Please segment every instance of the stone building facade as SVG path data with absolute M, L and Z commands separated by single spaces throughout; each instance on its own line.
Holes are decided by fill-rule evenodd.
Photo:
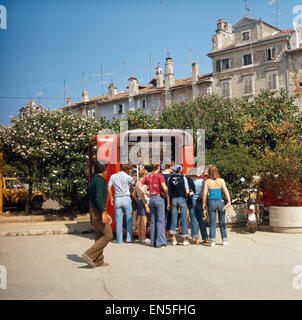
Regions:
M 119 92 L 112 82 L 108 88 L 108 92 L 106 95 L 93 98 L 89 98 L 87 90 L 83 92 L 81 101 L 73 104 L 69 103 L 71 99 L 67 98 L 67 104 L 63 109 L 71 111 L 73 113 L 93 118 L 99 118 L 102 114 L 111 122 L 113 118 L 122 119 L 125 117 L 128 110 L 136 110 L 140 109 L 145 113 L 158 117 L 163 110 L 172 106 L 173 104 L 189 100 L 200 95 L 211 94 L 212 90 L 212 73 L 199 75 L 199 70 L 198 63 L 192 63 L 192 76 L 184 79 L 175 79 L 174 68 L 172 58 L 168 57 L 165 64 L 165 76 L 162 69 L 158 64 L 155 70 L 155 78 L 151 80 L 147 86 L 140 85 L 135 77 L 129 77 L 127 91 Z
M 228 98 L 241 97 L 252 97 L 260 92 L 261 89 L 267 89 L 278 92 L 282 88 L 287 89 L 290 94 L 298 93 L 302 98 L 302 28 L 295 28 L 283 31 L 261 20 L 245 17 L 232 27 L 231 22 L 225 22 L 221 19 L 218 20 L 216 33 L 213 37 L 213 51 L 207 55 L 212 59 L 213 75 L 213 92 Z M 302 101 L 300 97 L 296 101 L 296 103 L 302 111 Z
M 200 95 L 208 95 L 214 93 L 221 95 L 227 98 L 242 97 L 252 98 L 256 94 L 260 93 L 260 89 L 268 89 L 277 93 L 283 88 L 287 89 L 290 94 L 299 94 L 296 103 L 302 112 L 302 27 L 285 30 L 281 30 L 259 19 L 245 17 L 233 26 L 230 22 L 225 22 L 221 19 L 218 20 L 216 34 L 212 37 L 213 49 L 208 55 L 212 60 L 212 73 L 200 74 L 198 63 L 192 63 L 192 75 L 184 79 L 175 79 L 174 68 L 172 58 L 166 58 L 164 75 L 162 68 L 158 65 L 155 70 L 155 78 L 151 80 L 147 86 L 140 85 L 135 77 L 129 77 L 127 91 L 118 92 L 113 83 L 109 85 L 107 95 L 89 99 L 87 90 L 83 92 L 81 101 L 70 105 L 70 98 L 64 109 L 86 116 L 94 118 L 104 115 L 110 121 L 114 118 L 121 119 L 125 117 L 127 110 L 140 110 L 157 118 L 161 112 L 176 103 L 187 101 Z

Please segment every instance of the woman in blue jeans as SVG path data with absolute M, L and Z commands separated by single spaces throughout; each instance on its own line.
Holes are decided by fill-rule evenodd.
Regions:
M 163 175 L 159 173 L 160 171 L 160 164 L 152 164 L 151 166 L 152 172 L 145 177 L 138 186 L 139 189 L 142 195 L 147 193 L 143 188 L 143 185 L 147 185 L 150 195 L 150 199 L 149 204 L 146 205 L 146 212 L 150 212 L 150 231 L 151 243 L 150 245 L 157 248 L 166 247 L 167 243 L 165 232 L 165 203 L 164 199 L 161 195 L 161 190 L 163 190 L 166 194 L 168 191 Z
M 208 166 L 208 177 L 205 182 L 203 194 L 203 211 L 208 207 L 208 213 L 210 221 L 210 243 L 213 248 L 216 242 L 216 211 L 218 212 L 219 226 L 223 245 L 228 245 L 228 240 L 226 231 L 225 216 L 225 208 L 230 207 L 231 205 L 230 197 L 229 192 L 226 186 L 224 179 L 220 178 L 217 168 L 213 165 Z M 222 196 L 222 192 L 225 195 L 227 203 L 226 206 Z

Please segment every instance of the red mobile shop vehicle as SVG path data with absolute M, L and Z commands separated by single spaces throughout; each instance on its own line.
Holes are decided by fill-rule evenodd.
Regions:
M 89 186 L 94 173 L 94 167 L 97 160 L 105 160 L 107 163 L 107 173 L 105 178 L 108 184 L 110 176 L 120 171 L 121 158 L 123 163 L 129 163 L 133 168 L 133 174 L 137 174 L 142 164 L 151 164 L 153 159 L 157 159 L 156 163 L 169 163 L 173 160 L 177 164 L 182 164 L 183 168 L 183 173 L 186 174 L 190 168 L 194 168 L 194 151 L 193 138 L 187 131 L 181 130 L 158 129 L 144 130 L 136 130 L 126 131 L 119 134 L 106 134 L 102 133 L 90 138 L 88 151 L 89 177 Z M 112 229 L 114 233 L 116 229 L 115 208 L 111 204 L 108 196 L 106 209 L 108 213 L 112 218 Z

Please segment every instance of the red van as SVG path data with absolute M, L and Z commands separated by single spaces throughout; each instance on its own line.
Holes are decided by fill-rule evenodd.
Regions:
M 88 157 L 89 177 L 89 185 L 94 173 L 94 166 L 97 160 L 105 160 L 108 165 L 107 174 L 105 178 L 108 184 L 111 175 L 120 172 L 120 167 L 121 159 L 123 159 L 123 163 L 128 163 L 132 165 L 133 169 L 133 174 L 138 174 L 140 168 L 145 164 L 151 164 L 151 159 L 155 156 L 159 163 L 167 163 L 172 160 L 178 164 L 182 164 L 183 168 L 183 173 L 186 174 L 190 168 L 194 168 L 194 149 L 193 138 L 187 131 L 183 130 L 157 129 L 143 130 L 139 129 L 137 130 L 126 131 L 119 134 L 99 134 L 93 137 L 89 141 Z M 107 212 L 112 218 L 112 231 L 116 232 L 115 208 L 112 206 L 108 196 L 107 205 Z M 147 162 L 141 161 L 136 163 L 137 157 L 132 156 L 138 153 L 140 157 L 143 149 L 145 155 L 149 155 Z M 131 157 L 134 158 L 131 162 Z M 136 234 L 135 229 L 133 234 Z

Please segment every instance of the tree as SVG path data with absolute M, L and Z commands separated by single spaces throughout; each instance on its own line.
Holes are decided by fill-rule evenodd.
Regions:
M 223 98 L 217 95 L 213 95 L 209 96 L 200 96 L 186 103 L 175 104 L 169 109 L 163 112 L 159 120 L 159 125 L 161 128 L 180 129 L 193 129 L 194 135 L 194 141 L 196 141 L 196 135 L 197 129 L 205 129 L 206 148 L 211 150 L 217 145 L 225 145 L 229 143 L 239 145 L 241 141 L 241 136 L 243 132 L 243 121 L 241 105 L 241 100 L 237 99 L 231 100 Z
M 216 149 L 206 151 L 206 164 L 215 164 L 217 167 L 222 178 L 224 178 L 228 187 L 230 194 L 232 199 L 244 199 L 248 194 L 249 189 L 254 186 L 254 176 L 256 176 L 258 171 L 258 163 L 257 159 L 249 154 L 249 150 L 246 146 L 242 145 L 237 146 L 229 144 L 226 146 L 222 146 L 214 148 Z M 245 180 L 241 180 L 242 177 Z
M 109 123 L 103 117 L 99 121 L 85 118 L 62 111 L 48 112 L 49 111 L 32 114 L 25 114 L 24 117 L 15 119 L 10 126 L 1 131 L 1 141 L 3 146 L 6 163 L 15 166 L 22 164 L 19 171 L 21 178 L 29 184 L 29 190 L 26 208 L 26 213 L 30 212 L 29 211 L 32 188 L 42 189 L 46 187 L 50 187 L 50 197 L 65 206 L 78 206 L 86 195 L 88 170 L 87 164 L 88 142 L 89 138 L 94 135 L 100 130 L 109 126 Z
M 286 141 L 294 136 L 297 140 L 302 140 L 302 115 L 299 111 L 298 107 L 294 104 L 294 100 L 298 97 L 294 95 L 288 96 L 286 89 L 280 89 L 280 95 L 276 96 L 274 92 L 263 90 L 251 101 L 242 105 L 244 117 L 244 132 L 245 144 L 249 147 L 253 154 L 259 158 L 264 154 L 265 149 L 274 150 L 279 141 Z

